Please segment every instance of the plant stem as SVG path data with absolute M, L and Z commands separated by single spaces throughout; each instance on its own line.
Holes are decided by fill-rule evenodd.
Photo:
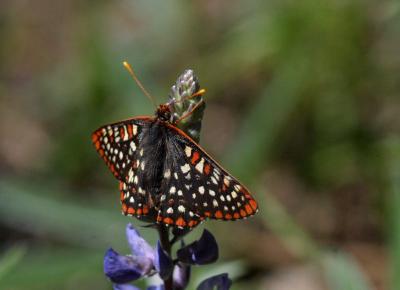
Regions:
M 157 228 L 159 233 L 160 241 L 162 249 L 166 251 L 169 256 L 171 257 L 171 250 L 172 244 L 170 243 L 169 236 L 169 229 L 163 224 L 159 224 Z M 173 286 L 172 273 L 168 278 L 164 280 L 164 284 L 165 290 L 173 290 Z

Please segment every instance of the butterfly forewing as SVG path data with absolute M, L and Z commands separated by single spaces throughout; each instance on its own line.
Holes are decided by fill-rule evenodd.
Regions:
M 136 118 L 104 126 L 95 131 L 92 135 L 92 140 L 99 154 L 103 159 L 115 177 L 124 182 L 127 181 L 133 181 L 133 176 L 131 168 L 135 168 L 138 152 L 139 141 L 142 131 L 144 123 L 149 122 L 144 118 Z
M 168 150 L 172 160 L 166 162 L 166 167 L 164 173 L 164 179 L 161 186 L 160 208 L 158 221 L 168 224 L 173 224 L 179 227 L 194 227 L 201 221 L 206 218 L 229 220 L 234 220 L 244 218 L 253 215 L 259 209 L 256 202 L 245 187 L 211 158 L 205 151 L 184 133 L 172 125 L 167 125 L 169 132 Z
M 120 180 L 120 198 L 122 205 L 123 214 L 139 216 L 148 214 L 150 210 L 149 206 L 150 202 L 148 197 L 142 190 L 138 184 L 138 171 L 141 170 L 140 165 L 140 150 L 139 146 L 143 129 L 151 122 L 152 118 L 148 117 L 139 117 L 101 127 L 92 134 L 92 140 L 99 154 L 103 159 L 115 177 Z

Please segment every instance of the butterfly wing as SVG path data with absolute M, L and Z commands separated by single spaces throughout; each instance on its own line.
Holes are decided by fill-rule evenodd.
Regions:
M 112 124 L 101 127 L 92 134 L 92 140 L 98 153 L 103 159 L 113 174 L 120 182 L 120 197 L 122 205 L 122 210 L 125 215 L 135 215 L 139 217 L 147 214 L 152 210 L 148 207 L 150 203 L 148 195 L 142 193 L 137 181 L 138 175 L 138 170 L 140 170 L 140 153 L 139 144 L 142 138 L 142 134 L 145 127 L 149 125 L 154 120 L 150 117 L 139 117 Z
M 164 171 L 164 178 L 161 186 L 160 207 L 157 220 L 166 224 L 170 224 L 182 228 L 191 228 L 197 225 L 201 221 L 207 218 L 226 220 L 233 220 L 245 218 L 256 213 L 258 209 L 257 203 L 246 188 L 236 179 L 212 159 L 202 148 L 183 132 L 174 126 L 167 124 L 168 132 L 168 152 L 167 156 L 170 160 L 166 159 Z

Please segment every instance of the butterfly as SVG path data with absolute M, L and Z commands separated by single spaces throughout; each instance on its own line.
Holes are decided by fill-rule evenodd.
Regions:
M 222 220 L 233 220 L 242 219 L 255 214 L 258 210 L 257 202 L 243 185 L 216 162 L 190 137 L 177 127 L 177 121 L 172 118 L 171 103 L 159 105 L 154 116 L 140 116 L 100 127 L 92 135 L 92 140 L 98 153 L 103 159 L 119 183 L 120 196 L 123 214 L 133 216 L 143 220 L 153 221 L 181 229 L 191 229 L 207 218 Z

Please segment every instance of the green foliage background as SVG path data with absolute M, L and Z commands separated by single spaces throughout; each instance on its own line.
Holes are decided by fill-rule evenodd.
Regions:
M 243 222 L 229 223 L 208 222 L 204 224 L 215 233 L 221 246 L 221 259 L 218 265 L 194 270 L 193 286 L 202 278 L 226 270 L 235 278 L 234 289 L 400 289 L 400 283 L 400 103 L 400 5 L 397 1 L 343 0 L 265 1 L 260 0 L 240 1 L 132 1 L 6 1 L 0 4 L 0 289 L 111 289 L 102 272 L 102 257 L 108 246 L 127 253 L 124 228 L 129 219 L 120 215 L 117 184 L 95 152 L 90 139 L 91 132 L 101 125 L 131 116 L 152 114 L 154 109 L 132 81 L 120 63 L 126 59 L 132 64 L 149 91 L 164 103 L 175 79 L 184 69 L 193 68 L 207 92 L 201 144 L 228 169 L 251 188 L 260 203 L 261 210 L 257 217 Z M 153 242 L 156 238 L 149 230 L 142 230 Z M 193 239 L 201 233 L 201 227 L 192 234 Z

